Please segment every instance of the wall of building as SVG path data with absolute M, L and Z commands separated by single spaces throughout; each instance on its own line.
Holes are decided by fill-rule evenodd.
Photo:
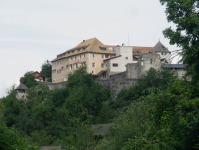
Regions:
M 117 57 L 109 60 L 108 63 L 110 75 L 113 74 L 110 72 L 122 72 L 126 71 L 126 65 L 129 63 L 137 63 L 137 61 L 133 61 L 132 52 L 132 47 L 128 46 L 130 47 L 126 46 L 118 46 L 114 48 L 115 53 L 116 51 L 116 56 L 120 56 L 121 57 Z M 114 66 L 113 64 L 117 64 L 119 66 Z
M 16 92 L 16 98 L 19 100 L 26 100 L 27 98 L 27 93 L 24 93 Z
M 101 54 L 95 53 L 89 53 L 89 73 L 92 73 L 93 70 L 93 74 L 97 74 L 102 70 L 103 70 L 107 69 L 106 65 L 104 63 L 104 59 L 110 58 L 110 55 L 108 54 Z M 91 64 L 95 63 L 95 67 L 93 67 L 93 65 Z M 100 66 L 103 64 L 104 64 L 104 67 Z M 93 54 L 94 54 L 94 58 L 93 55 Z
M 88 53 L 83 53 L 81 54 L 77 54 L 79 55 L 72 56 L 58 60 L 52 63 L 52 81 L 53 83 L 57 83 L 65 81 L 67 81 L 68 75 L 70 73 L 72 73 L 77 69 L 75 64 L 74 64 L 78 59 L 83 62 L 88 66 L 89 65 L 88 61 L 88 57 L 89 57 Z M 61 68 L 61 72 L 57 73 L 57 70 L 60 70 Z M 72 70 L 70 69 L 70 65 L 72 65 Z M 68 64 L 68 68 L 67 70 L 67 66 Z M 63 66 L 63 71 L 62 69 Z

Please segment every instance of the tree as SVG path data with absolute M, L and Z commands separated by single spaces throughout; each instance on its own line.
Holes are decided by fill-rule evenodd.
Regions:
M 42 63 L 41 72 L 40 73 L 44 75 L 46 77 L 47 77 L 49 82 L 52 82 L 52 65 L 50 61 L 46 60 L 47 61 L 44 61 L 43 65 Z
M 172 22 L 177 25 L 175 30 L 170 27 L 164 30 L 163 33 L 166 38 L 170 39 L 170 44 L 173 44 L 171 45 L 177 44 L 178 47 L 182 47 L 182 61 L 187 63 L 190 67 L 190 72 L 193 76 L 192 80 L 198 80 L 197 76 L 199 75 L 199 69 L 198 71 L 199 65 L 199 15 L 198 11 L 199 7 L 199 1 L 197 0 L 160 0 L 160 1 L 162 5 L 166 4 L 166 13 L 168 22 Z
M 20 82 L 24 84 L 29 88 L 39 84 L 36 82 L 38 81 L 36 81 L 34 76 L 33 75 L 34 71 L 29 71 L 27 72 L 23 75 L 25 76 L 20 78 Z
M 4 125 L 0 125 L 0 149 L 3 150 L 39 150 L 40 148 L 31 143 L 29 143 L 24 139 L 19 137 L 18 132 L 14 129 L 9 129 Z

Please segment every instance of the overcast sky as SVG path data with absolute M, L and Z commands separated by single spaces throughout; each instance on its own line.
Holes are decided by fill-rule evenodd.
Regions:
M 180 49 L 178 47 L 169 45 L 169 40 L 164 38 L 162 32 L 166 27 L 173 26 L 173 24 L 167 22 L 165 12 L 165 7 L 160 4 L 159 0 L 78 0 L 0 0 L 0 65 L 1 63 L 0 98 L 6 95 L 6 89 L 11 87 L 14 84 L 19 84 L 19 78 L 24 75 L 27 71 L 40 71 L 42 63 L 46 60 L 52 60 L 59 54 L 70 48 L 73 48 L 83 40 L 89 39 L 95 37 L 99 39 L 102 43 L 107 45 L 112 44 L 120 45 L 124 42 L 128 46 L 128 33 L 129 35 L 129 45 L 134 46 L 154 46 L 159 40 L 170 50 Z

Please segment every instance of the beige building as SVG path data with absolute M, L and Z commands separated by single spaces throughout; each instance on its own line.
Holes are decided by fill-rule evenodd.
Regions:
M 67 81 L 69 73 L 73 73 L 78 67 L 87 65 L 87 71 L 88 73 L 92 73 L 94 76 L 104 70 L 107 70 L 107 65 L 105 65 L 103 60 L 115 56 L 115 52 L 106 47 L 96 38 L 93 38 L 88 40 L 84 40 L 74 48 L 70 49 L 65 52 L 56 56 L 58 57 L 56 58 L 51 61 L 52 63 L 52 82 L 55 83 L 66 81 Z

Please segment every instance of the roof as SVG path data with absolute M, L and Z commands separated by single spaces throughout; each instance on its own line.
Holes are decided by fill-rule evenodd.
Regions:
M 165 68 L 187 68 L 188 65 L 186 64 L 162 64 L 162 66 L 160 67 Z
M 102 60 L 104 61 L 112 59 L 123 56 L 121 55 L 120 55 L 113 57 Z
M 27 86 L 22 83 L 19 83 L 21 84 L 14 89 L 17 90 L 25 90 L 29 88 L 27 87 L 25 87 Z
M 87 52 L 96 53 L 111 54 L 115 54 L 115 52 L 106 47 L 105 46 L 104 44 L 100 42 L 97 38 L 91 38 L 93 39 L 89 39 L 82 42 L 75 47 L 64 52 L 64 53 L 57 55 L 57 58 L 54 59 L 50 62 L 53 62 L 60 59 L 65 58 L 79 54 L 81 54 Z M 107 50 L 100 50 L 104 48 Z
M 36 71 L 32 74 L 34 75 L 36 73 L 40 74 L 41 76 L 46 77 L 37 71 Z
M 159 41 L 154 47 L 154 52 L 164 52 L 168 53 L 171 52 L 167 49 L 169 48 L 167 48 Z
M 95 136 L 101 134 L 106 134 L 108 130 L 108 128 L 113 124 L 109 123 L 111 124 L 103 124 L 93 125 L 92 128 L 95 132 L 94 133 Z

